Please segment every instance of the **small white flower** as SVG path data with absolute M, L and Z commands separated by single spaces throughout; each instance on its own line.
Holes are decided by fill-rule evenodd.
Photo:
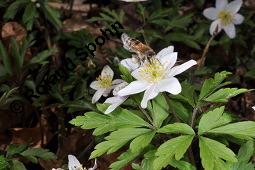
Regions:
M 216 0 L 216 8 L 210 7 L 212 8 L 208 8 L 203 11 L 203 15 L 207 18 L 213 21 L 210 27 L 210 34 L 213 35 L 216 33 L 220 32 L 223 29 L 230 38 L 234 38 L 236 36 L 236 32 L 235 27 L 234 25 L 238 25 L 242 23 L 244 19 L 245 18 L 241 15 L 237 13 L 241 7 L 243 2 L 242 0 L 235 0 L 231 2 L 230 1 L 229 5 L 227 0 Z
M 198 63 L 194 60 L 191 60 L 178 66 L 174 66 L 177 60 L 177 54 L 174 50 L 174 46 L 169 46 L 158 53 L 155 58 L 151 58 L 150 62 L 145 63 L 137 69 L 130 74 L 137 80 L 132 82 L 127 86 L 123 89 L 118 92 L 118 96 L 126 96 L 139 93 L 145 91 L 141 104 L 142 109 L 147 107 L 147 102 L 152 99 L 156 97 L 159 93 L 165 91 L 172 94 L 176 95 L 181 92 L 181 86 L 178 80 L 174 76 L 178 75 L 191 67 Z
M 115 86 L 123 81 L 119 79 L 113 80 L 114 73 L 111 68 L 107 65 L 103 68 L 103 69 L 100 76 L 98 77 L 96 81 L 93 81 L 90 85 L 90 87 L 96 91 L 93 97 L 92 98 L 92 103 L 96 103 L 101 97 L 102 96 L 107 97 L 113 88 L 115 88 Z
M 104 103 L 112 104 L 106 109 L 107 110 L 103 113 L 107 114 L 111 113 L 114 110 L 124 102 L 128 97 L 129 96 L 118 96 L 117 93 L 122 89 L 128 85 L 128 83 L 126 82 L 122 82 L 121 84 L 117 85 L 113 91 L 113 93 L 114 97 L 111 97 L 107 99 Z
M 86 168 L 83 168 L 82 165 L 74 155 L 68 155 L 68 169 L 71 170 L 86 170 Z M 97 166 L 97 161 L 95 158 L 95 162 L 93 167 L 88 169 L 89 170 L 96 170 Z
M 255 112 L 255 106 L 254 106 L 252 108 Z

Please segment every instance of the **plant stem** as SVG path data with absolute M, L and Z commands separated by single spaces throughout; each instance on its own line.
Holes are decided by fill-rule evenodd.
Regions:
M 204 66 L 206 58 L 206 55 L 208 51 L 212 41 L 215 37 L 217 34 L 214 34 L 214 36 L 213 34 L 207 43 L 203 51 L 203 52 L 200 63 L 198 68 L 202 68 Z
M 198 108 L 194 108 L 193 111 L 191 120 L 190 125 L 192 128 L 194 127 L 195 119 L 198 112 Z
M 163 94 L 169 106 L 172 104 L 169 102 L 171 102 L 168 96 L 164 93 Z M 173 114 L 175 119 L 176 119 L 177 122 L 180 122 L 180 120 L 176 114 L 175 111 L 172 111 Z
M 146 109 L 144 109 L 140 106 L 140 102 L 137 100 L 136 99 L 134 96 L 134 101 L 137 103 L 139 108 L 145 116 L 149 121 L 151 123 L 152 127 L 151 128 L 155 129 L 152 118 L 151 118 L 147 112 L 144 110 Z
M 146 117 L 152 125 L 153 125 L 153 120 L 152 119 L 144 109 L 139 105 L 139 107 L 142 112 Z M 154 127 L 155 126 L 153 126 L 153 127 Z

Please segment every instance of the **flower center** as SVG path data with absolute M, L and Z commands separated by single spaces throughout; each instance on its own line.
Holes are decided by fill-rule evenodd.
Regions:
M 111 87 L 112 83 L 112 77 L 110 76 L 100 76 L 96 79 L 98 80 L 101 87 L 102 88 L 107 88 Z
M 161 63 L 156 59 L 151 59 L 149 63 L 145 63 L 141 69 L 140 72 L 141 77 L 143 77 L 145 81 L 149 82 L 150 83 L 156 83 L 163 79 L 165 75 L 166 70 L 165 69 Z
M 224 26 L 225 26 L 229 24 L 233 21 L 233 17 L 231 13 L 227 11 L 221 11 L 218 15 L 218 16 L 221 20 L 221 24 Z

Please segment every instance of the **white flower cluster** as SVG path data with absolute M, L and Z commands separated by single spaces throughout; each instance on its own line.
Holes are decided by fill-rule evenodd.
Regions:
M 116 108 L 122 104 L 130 95 L 136 94 L 144 92 L 143 98 L 141 102 L 141 107 L 146 108 L 149 100 L 151 100 L 157 96 L 161 92 L 167 92 L 171 94 L 176 95 L 181 92 L 181 86 L 178 79 L 174 77 L 198 63 L 195 60 L 191 60 L 178 66 L 175 66 L 177 59 L 177 52 L 174 52 L 174 46 L 170 46 L 163 49 L 151 59 L 142 63 L 137 62 L 130 58 L 121 61 L 120 63 L 128 69 L 136 80 L 128 84 L 128 83 L 120 79 L 113 80 L 114 73 L 109 66 L 105 66 L 97 80 L 91 83 L 90 87 L 97 90 L 92 99 L 92 103 L 97 102 L 102 96 L 107 97 L 113 89 L 113 97 L 108 98 L 105 103 L 111 104 L 105 112 L 105 114 L 111 113 Z M 242 0 L 235 0 L 229 3 L 227 0 L 216 0 L 216 8 L 211 7 L 204 10 L 203 15 L 207 18 L 213 21 L 210 27 L 210 34 L 213 36 L 217 35 L 223 29 L 230 38 L 234 38 L 236 35 L 235 25 L 241 24 L 244 20 L 243 16 L 237 13 L 241 7 L 243 2 Z
M 177 59 L 177 52 L 174 52 L 174 46 L 170 46 L 160 51 L 156 56 L 150 59 L 150 61 L 146 61 L 140 65 L 138 62 L 134 62 L 132 58 L 126 59 L 121 61 L 121 64 L 127 68 L 131 73 L 131 74 L 136 80 L 128 84 L 128 83 L 123 80 L 117 79 L 113 80 L 114 73 L 109 66 L 105 66 L 102 71 L 100 76 L 94 81 L 90 84 L 90 87 L 96 90 L 96 91 L 92 99 L 92 103 L 97 102 L 101 96 L 108 96 L 112 89 L 114 97 L 109 98 L 104 102 L 111 104 L 105 112 L 105 114 L 111 113 L 112 111 L 120 105 L 131 95 L 139 93 L 145 91 L 141 104 L 141 108 L 146 108 L 148 101 L 154 98 L 161 92 L 167 92 L 177 96 L 181 91 L 181 86 L 178 80 L 175 76 L 183 72 L 198 63 L 194 60 L 191 60 L 178 66 L 175 66 Z

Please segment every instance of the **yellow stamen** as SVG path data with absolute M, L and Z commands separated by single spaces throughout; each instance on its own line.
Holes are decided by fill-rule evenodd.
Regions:
M 145 78 L 143 79 L 150 83 L 154 83 L 158 82 L 164 78 L 166 70 L 165 69 L 161 63 L 156 59 L 151 59 L 149 63 L 144 64 L 140 71 L 140 72 L 141 77 Z
M 100 76 L 96 78 L 99 82 L 102 89 L 103 88 L 107 88 L 111 87 L 112 83 L 112 77 L 107 75 L 108 76 Z
M 220 12 L 219 12 L 218 16 L 221 20 L 221 24 L 224 26 L 228 25 L 233 21 L 233 17 L 231 13 L 228 11 L 222 11 Z

